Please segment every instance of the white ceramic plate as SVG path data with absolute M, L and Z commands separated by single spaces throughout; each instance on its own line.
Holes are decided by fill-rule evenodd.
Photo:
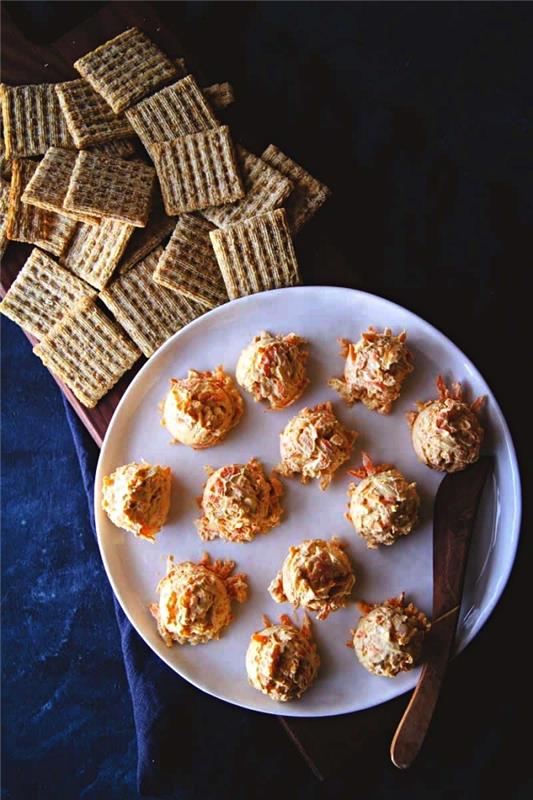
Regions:
M 457 647 L 462 649 L 481 629 L 502 593 L 515 557 L 520 521 L 520 484 L 515 453 L 506 422 L 487 384 L 467 357 L 440 332 L 409 311 L 379 297 L 354 290 L 329 287 L 300 287 L 257 294 L 230 303 L 204 315 L 173 336 L 146 364 L 129 387 L 115 413 L 103 444 L 96 479 L 96 523 L 101 553 L 110 582 L 128 618 L 149 646 L 174 670 L 202 690 L 229 702 L 262 712 L 299 716 L 320 716 L 351 712 L 381 703 L 414 687 L 419 670 L 390 679 L 375 677 L 365 671 L 345 644 L 359 615 L 354 604 L 313 625 L 322 660 L 318 681 L 298 702 L 277 704 L 248 685 L 243 661 L 250 635 L 260 627 L 263 612 L 275 619 L 282 612 L 291 613 L 291 606 L 274 604 L 266 590 L 291 545 L 306 538 L 339 536 L 346 541 L 358 575 L 353 597 L 375 603 L 404 591 L 422 610 L 432 613 L 432 502 L 442 475 L 423 466 L 414 455 L 405 416 L 416 400 L 434 398 L 436 374 L 462 381 L 470 398 L 486 394 L 487 434 L 485 450 L 495 455 L 495 471 L 486 488 L 477 522 L 468 569 Z M 279 460 L 279 433 L 300 408 L 330 399 L 340 419 L 360 432 L 350 466 L 360 465 L 362 448 L 377 462 L 393 462 L 408 478 L 416 481 L 422 498 L 422 521 L 415 531 L 391 547 L 369 551 L 343 516 L 347 504 L 348 466 L 342 468 L 327 491 L 321 492 L 316 481 L 303 487 L 296 479 L 285 480 L 285 515 L 281 526 L 247 544 L 200 541 L 193 522 L 199 515 L 195 502 L 205 481 L 204 465 L 217 467 L 258 457 L 269 471 Z M 240 351 L 256 334 L 265 329 L 275 333 L 295 332 L 310 340 L 310 387 L 293 407 L 272 413 L 246 395 L 246 411 L 242 421 L 218 447 L 198 452 L 169 442 L 169 434 L 160 426 L 158 405 L 168 389 L 169 378 L 184 376 L 188 368 L 209 369 L 221 363 L 233 375 Z M 250 599 L 243 605 L 234 604 L 235 618 L 220 640 L 194 647 L 177 645 L 169 649 L 159 637 L 147 606 L 156 599 L 155 587 L 165 572 L 165 558 L 170 552 L 178 560 L 198 560 L 206 548 L 213 557 L 231 557 L 249 577 Z M 359 404 L 349 409 L 327 385 L 328 377 L 343 374 L 337 336 L 356 340 L 369 324 L 406 331 L 416 366 L 390 416 L 383 417 Z M 174 474 L 171 514 L 154 545 L 115 528 L 100 509 L 100 488 L 103 476 L 122 464 L 141 459 L 171 466 Z

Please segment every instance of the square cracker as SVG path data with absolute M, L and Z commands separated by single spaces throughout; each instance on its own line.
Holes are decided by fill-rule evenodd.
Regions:
M 92 87 L 88 82 L 82 79 L 56 84 L 55 91 L 69 131 L 75 145 L 79 149 L 89 147 L 95 144 L 134 136 L 134 132 L 124 114 L 115 114 L 106 101 Z
M 92 408 L 116 383 L 125 372 L 132 367 L 141 354 L 117 324 L 107 318 L 105 314 L 97 308 L 93 300 L 86 299 L 80 302 L 74 309 L 52 328 L 46 337 L 32 350 L 52 372 L 70 388 L 83 405 Z
M 160 90 L 131 108 L 126 113 L 126 117 L 148 151 L 154 143 L 169 141 L 187 135 L 216 128 L 219 124 L 201 90 L 191 74 L 175 83 Z
M 231 299 L 270 289 L 292 286 L 300 283 L 299 271 L 293 244 L 287 223 L 284 209 L 279 209 L 241 221 L 223 229 L 217 229 L 209 234 L 225 283 L 228 294 Z
M 52 259 L 38 248 L 34 248 L 4 298 L 0 306 L 0 311 L 36 337 L 41 338 L 48 333 L 59 320 L 75 305 L 83 298 L 93 298 L 97 294 L 80 279 L 61 267 Z
M 73 169 L 64 203 L 67 210 L 103 217 L 108 217 L 140 227 L 144 227 L 149 217 L 155 173 L 153 168 L 137 161 L 131 162 L 86 151 L 80 151 Z
M 2 85 L 0 92 L 2 107 L 6 159 L 43 155 L 50 146 L 73 148 L 74 144 L 71 137 L 55 91 L 55 83 L 35 85 L 12 86 Z
M 202 213 L 208 220 L 219 227 L 225 227 L 246 218 L 267 212 L 282 205 L 292 190 L 292 184 L 290 180 L 275 169 L 240 145 L 236 146 L 237 163 L 242 177 L 245 190 L 245 196 L 237 202 L 227 205 L 204 209 Z
M 61 214 L 26 204 L 21 201 L 27 186 L 38 168 L 35 162 L 28 160 L 14 160 L 12 167 L 12 174 L 6 222 L 6 232 L 7 238 L 16 241 L 35 244 L 56 256 L 62 255 L 73 235 L 76 227 L 76 222 Z
M 163 251 L 161 245 L 124 275 L 109 285 L 99 296 L 117 320 L 147 357 L 151 356 L 153 352 L 178 330 L 186 324 L 200 315 L 205 310 L 193 302 L 172 292 L 156 283 L 153 278 L 153 272 Z
M 222 127 L 186 136 L 170 141 L 152 145 L 151 150 L 159 179 L 166 213 L 172 215 L 235 201 L 244 196 L 244 189 L 236 165 L 231 138 L 227 125 Z
M 172 235 L 157 264 L 154 274 L 154 281 L 209 308 L 213 308 L 228 301 L 228 296 L 220 269 L 213 250 L 209 235 L 216 227 L 198 215 L 192 214 L 185 214 L 180 217 Z
M 331 193 L 329 188 L 315 178 L 302 167 L 286 155 L 274 145 L 270 144 L 261 155 L 262 159 L 292 181 L 294 188 L 290 196 L 284 204 L 286 210 L 288 223 L 293 234 L 299 231 L 302 226 L 313 216 L 329 197 Z
M 109 219 L 103 219 L 98 226 L 87 225 L 80 223 L 67 251 L 60 263 L 72 272 L 82 278 L 97 289 L 103 289 L 111 277 L 135 229 L 129 224 Z
M 164 209 L 161 194 L 156 186 L 152 208 L 148 222 L 145 228 L 136 228 L 129 241 L 119 264 L 119 273 L 124 274 L 159 245 L 164 239 L 170 235 L 176 225 L 176 219 L 167 216 Z
M 22 201 L 31 206 L 56 212 L 77 221 L 87 222 L 89 224 L 98 224 L 98 217 L 80 212 L 75 212 L 65 209 L 64 203 L 71 177 L 77 157 L 76 151 L 54 147 L 50 147 L 40 162 L 23 192 Z
M 95 144 L 88 148 L 89 152 L 99 153 L 118 158 L 126 159 L 133 155 L 136 151 L 135 141 L 132 139 L 119 139 Z
M 176 67 L 168 57 L 141 31 L 135 27 L 125 31 L 74 62 L 74 67 L 107 102 L 115 113 L 119 113 L 176 75 Z
M 9 202 L 10 188 L 10 183 L 6 181 L 0 176 L 0 258 L 2 257 L 8 242 L 7 235 L 7 214 Z

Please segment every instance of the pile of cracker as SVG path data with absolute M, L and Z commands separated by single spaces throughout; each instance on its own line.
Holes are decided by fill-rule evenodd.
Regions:
M 74 65 L 81 78 L 66 83 L 0 87 L 2 130 L 0 156 L 0 253 L 10 240 L 36 245 L 0 305 L 0 310 L 39 340 L 33 351 L 85 406 L 93 408 L 142 354 L 148 357 L 175 332 L 202 313 L 235 298 L 270 289 L 295 285 L 301 282 L 292 237 L 326 200 L 330 190 L 272 144 L 258 157 L 233 140 L 229 127 L 221 123 L 216 115 L 233 100 L 233 88 L 225 82 L 201 89 L 182 59 L 171 60 L 141 31 L 133 27 L 79 59 Z

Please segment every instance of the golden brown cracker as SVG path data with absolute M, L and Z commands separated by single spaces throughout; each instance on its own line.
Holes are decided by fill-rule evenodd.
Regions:
M 164 248 L 159 246 L 124 275 L 111 283 L 99 296 L 117 320 L 141 350 L 145 356 L 150 357 L 157 348 L 179 329 L 202 313 L 204 309 L 189 300 L 174 293 L 154 281 L 153 274 Z
M 93 300 L 82 300 L 76 307 L 53 327 L 33 351 L 50 370 L 71 389 L 80 402 L 91 409 L 116 383 L 125 372 L 130 369 L 140 356 L 139 350 L 128 338 L 117 324 L 109 319 L 95 304 Z
M 231 299 L 270 289 L 292 286 L 300 283 L 299 271 L 293 244 L 287 223 L 284 209 L 278 209 L 211 232 L 210 237 L 225 283 L 228 294 Z
M 270 144 L 260 156 L 267 163 L 291 180 L 294 188 L 284 205 L 286 210 L 288 223 L 293 235 L 313 216 L 329 197 L 331 193 L 329 188 L 315 178 L 302 167 L 286 155 L 274 145 Z
M 3 84 L 0 88 L 2 107 L 5 149 L 5 157 L 9 159 L 22 158 L 44 154 L 50 146 L 73 148 L 74 144 L 71 137 L 55 91 L 55 84 L 49 84 L 10 86 Z
M 152 191 L 155 178 L 154 169 L 138 161 L 132 162 L 86 151 L 79 151 L 72 173 L 64 202 L 64 206 L 67 210 L 115 219 L 141 228 L 146 225 L 151 207 Z
M 34 248 L 4 298 L 0 306 L 0 311 L 36 337 L 41 338 L 48 333 L 57 322 L 78 302 L 85 297 L 95 297 L 96 293 L 80 279 L 61 267 L 57 263 L 41 250 Z
M 75 274 L 82 278 L 97 289 L 102 289 L 106 286 L 119 262 L 135 229 L 132 225 L 111 219 L 103 219 L 98 226 L 87 225 L 80 223 L 67 251 L 60 263 Z
M 125 31 L 74 62 L 75 68 L 105 100 L 116 114 L 122 111 L 166 82 L 172 79 L 176 74 L 176 68 L 172 62 L 142 31 L 135 27 Z
M 172 235 L 158 262 L 154 275 L 154 281 L 209 308 L 213 308 L 229 300 L 223 278 L 211 244 L 209 234 L 216 227 L 196 214 L 184 214 L 179 218 Z
M 96 92 L 88 82 L 82 79 L 56 84 L 55 89 L 67 126 L 75 145 L 79 149 L 86 148 L 96 144 L 134 136 L 134 132 L 124 114 L 115 114 L 111 108 L 101 95 Z
M 166 214 L 173 215 L 235 201 L 244 195 L 244 189 L 236 165 L 231 138 L 227 125 L 218 128 L 153 145 L 151 149 L 160 183 Z

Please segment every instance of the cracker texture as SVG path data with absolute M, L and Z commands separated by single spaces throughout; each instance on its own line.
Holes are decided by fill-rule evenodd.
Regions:
M 124 110 L 176 75 L 176 68 L 172 62 L 142 31 L 135 27 L 125 31 L 74 62 L 75 68 L 105 100 L 117 115 Z
M 172 235 L 157 264 L 154 274 L 154 281 L 209 308 L 213 308 L 228 301 L 228 296 L 220 269 L 214 253 L 209 234 L 215 227 L 205 219 L 196 214 L 185 214 L 180 217 Z
M 246 218 L 267 212 L 282 205 L 292 190 L 292 182 L 278 171 L 240 145 L 236 145 L 237 163 L 243 180 L 245 195 L 237 202 L 227 205 L 204 209 L 202 213 L 211 222 L 219 227 L 226 227 Z
M 102 217 L 108 217 L 140 227 L 146 226 L 151 206 L 152 192 L 155 177 L 154 169 L 138 161 L 132 162 L 80 150 L 73 169 L 63 207 L 71 211 L 93 214 Z
M 98 224 L 99 218 L 93 215 L 66 209 L 64 204 L 70 181 L 77 158 L 76 151 L 51 146 L 47 151 L 44 157 L 38 164 L 24 190 L 22 197 L 22 202 L 35 207 L 59 213 L 76 221 L 85 222 L 89 224 Z
M 16 241 L 35 244 L 56 256 L 61 256 L 67 247 L 75 231 L 76 222 L 62 214 L 25 204 L 23 200 L 26 189 L 38 169 L 38 165 L 34 161 L 17 159 L 13 163 L 9 200 L 6 221 L 6 234 L 8 239 Z
M 70 134 L 55 91 L 55 84 L 8 86 L 4 84 L 0 89 L 0 97 L 2 105 L 5 151 L 5 158 L 10 159 L 30 157 L 44 154 L 50 146 L 73 148 L 74 144 Z
M 319 209 L 326 201 L 331 193 L 330 189 L 314 177 L 302 167 L 271 143 L 260 156 L 263 160 L 291 180 L 294 188 L 292 192 L 284 204 L 286 210 L 288 223 L 293 234 L 297 233 L 301 228 Z
M 47 334 L 62 317 L 84 298 L 96 297 L 96 292 L 75 276 L 61 267 L 49 256 L 37 248 L 34 248 L 4 298 L 0 306 L 0 311 L 30 333 L 40 339 Z
M 300 281 L 298 266 L 291 236 L 288 227 L 284 209 L 279 209 L 248 219 L 225 228 L 212 231 L 210 236 L 230 299 L 271 289 L 297 285 Z
M 141 350 L 146 357 L 150 357 L 157 348 L 179 329 L 202 313 L 204 309 L 189 300 L 174 293 L 154 281 L 153 274 L 163 250 L 161 245 L 126 273 L 108 286 L 99 296 L 113 315 Z
M 141 354 L 117 324 L 109 319 L 95 304 L 93 300 L 84 300 L 50 330 L 47 336 L 32 350 L 50 370 L 71 389 L 80 402 L 91 409 L 117 382 L 124 373 L 133 366 Z
M 170 141 L 179 137 L 216 128 L 219 124 L 201 90 L 191 74 L 175 83 L 162 89 L 134 106 L 126 112 L 127 119 L 149 152 L 152 145 L 159 142 Z
M 97 226 L 79 224 L 65 256 L 60 260 L 62 265 L 97 289 L 102 289 L 106 286 L 117 266 L 135 229 L 129 224 L 110 219 L 105 219 Z
M 232 142 L 227 125 L 218 128 L 153 145 L 151 151 L 159 179 L 165 208 L 168 215 L 174 215 L 235 201 L 244 195 L 244 190 L 235 160 Z
M 85 148 L 95 144 L 133 136 L 134 132 L 124 114 L 115 114 L 100 94 L 96 92 L 88 82 L 82 79 L 55 84 L 55 91 L 69 131 L 75 145 L 79 149 Z

